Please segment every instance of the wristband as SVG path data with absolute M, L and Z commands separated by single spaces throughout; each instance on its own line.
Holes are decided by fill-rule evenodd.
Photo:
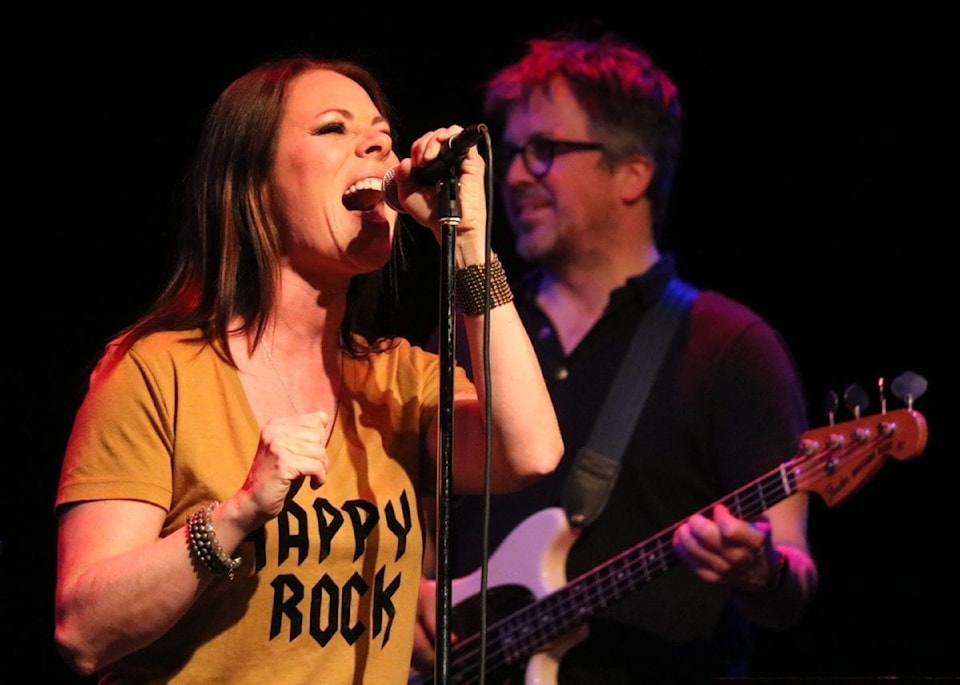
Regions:
M 789 571 L 789 560 L 787 555 L 777 550 L 777 560 L 776 565 L 770 577 L 766 582 L 761 584 L 752 582 L 738 590 L 741 595 L 752 596 L 773 591 L 779 588 L 783 583 Z
M 513 301 L 513 294 L 504 270 L 497 256 L 493 254 L 489 262 L 490 274 L 490 300 L 486 302 L 486 264 L 473 264 L 455 271 L 455 289 L 454 296 L 456 305 L 464 314 L 474 316 L 482 314 L 490 308 L 498 307 Z

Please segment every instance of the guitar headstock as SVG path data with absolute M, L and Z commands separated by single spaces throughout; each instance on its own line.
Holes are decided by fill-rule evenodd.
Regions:
M 818 493 L 827 505 L 832 507 L 858 490 L 876 473 L 888 457 L 900 460 L 910 459 L 920 454 L 925 448 L 928 434 L 926 421 L 922 414 L 910 407 L 881 413 L 807 431 L 802 438 L 798 455 L 784 465 L 795 478 L 798 489 Z

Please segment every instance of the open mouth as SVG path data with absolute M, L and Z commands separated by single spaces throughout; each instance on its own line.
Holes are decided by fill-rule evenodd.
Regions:
M 370 211 L 381 202 L 383 194 L 383 183 L 381 178 L 370 177 L 361 180 L 350 186 L 345 192 L 342 198 L 343 205 L 350 211 Z

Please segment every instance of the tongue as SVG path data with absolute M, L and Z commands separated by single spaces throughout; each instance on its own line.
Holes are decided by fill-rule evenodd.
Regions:
M 368 211 L 374 208 L 381 200 L 382 196 L 382 191 L 375 189 L 363 189 L 350 194 L 343 198 L 343 203 L 346 208 L 351 211 Z

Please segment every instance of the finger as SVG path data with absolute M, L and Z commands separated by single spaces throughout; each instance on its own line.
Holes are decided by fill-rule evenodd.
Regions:
M 709 545 L 704 543 L 703 539 L 698 535 L 693 526 L 689 522 L 676 530 L 675 537 L 680 547 L 679 553 L 688 561 L 698 566 L 713 566 L 720 557 L 715 549 Z
M 325 461 L 317 463 L 320 465 L 315 466 L 310 473 L 306 473 L 303 475 L 309 475 L 310 481 L 311 489 L 316 490 L 323 486 L 328 478 L 328 469 Z
M 762 543 L 763 537 L 757 526 L 735 516 L 726 507 L 718 505 L 714 508 L 713 519 L 719 532 L 721 549 L 732 546 L 744 546 L 755 547 Z
M 437 139 L 438 131 L 435 130 L 425 134 L 418 139 L 411 147 L 410 157 L 415 166 L 421 166 L 425 163 L 433 159 L 439 154 L 441 143 Z
M 688 519 L 687 524 L 690 534 L 695 541 L 698 547 L 715 552 L 722 548 L 722 539 L 718 525 L 710 519 L 704 516 L 698 514 L 694 514 Z
M 723 561 L 701 545 L 692 531 L 690 526 L 686 524 L 676 530 L 674 536 L 674 548 L 677 554 L 698 577 L 709 582 L 716 582 L 721 577 L 714 567 Z
M 274 436 L 268 446 L 269 453 L 274 465 L 271 470 L 280 478 L 290 481 L 296 478 L 310 477 L 311 488 L 316 489 L 326 482 L 328 470 L 328 457 L 324 442 L 324 431 L 315 427 L 292 426 L 280 435 Z
M 449 141 L 462 131 L 463 127 L 459 125 L 453 125 L 448 127 L 437 129 L 427 134 L 421 138 L 423 145 L 418 148 L 419 159 L 418 163 L 428 162 L 439 157 L 444 146 L 449 145 Z M 411 155 L 413 158 L 413 150 Z

